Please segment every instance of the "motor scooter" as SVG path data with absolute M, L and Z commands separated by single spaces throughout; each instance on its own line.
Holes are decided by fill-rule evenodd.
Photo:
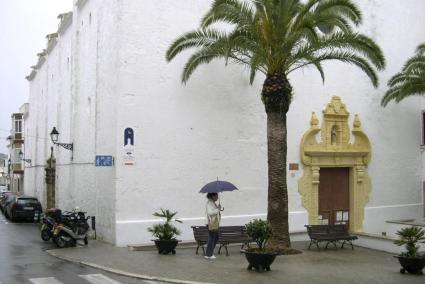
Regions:
M 90 217 L 85 218 L 85 212 L 73 212 L 66 218 L 67 220 L 66 222 L 56 223 L 54 224 L 53 233 L 53 240 L 56 245 L 60 248 L 71 246 L 75 246 L 79 240 L 83 240 L 85 245 L 89 244 L 88 243 L 88 233 L 90 228 L 87 221 Z

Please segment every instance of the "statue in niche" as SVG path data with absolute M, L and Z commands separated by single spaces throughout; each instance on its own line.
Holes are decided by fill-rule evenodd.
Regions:
M 335 126 L 333 126 L 331 132 L 331 145 L 337 145 L 338 139 L 338 134 L 337 127 Z

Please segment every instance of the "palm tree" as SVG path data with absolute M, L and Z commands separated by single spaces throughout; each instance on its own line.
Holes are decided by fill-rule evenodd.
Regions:
M 160 240 L 172 240 L 181 233 L 176 227 L 171 224 L 171 222 L 177 213 L 178 212 L 171 212 L 171 211 L 167 209 L 165 210 L 161 208 L 159 212 L 154 212 L 153 216 L 162 218 L 166 219 L 164 224 L 156 224 L 148 228 L 148 232 L 151 232 L 153 236 L 158 238 Z M 182 221 L 177 219 L 174 219 L 175 222 L 182 223 Z
M 287 151 L 287 135 L 286 116 L 292 100 L 293 91 L 288 76 L 291 72 L 310 65 L 315 66 L 324 81 L 324 73 L 322 62 L 328 60 L 336 60 L 353 64 L 361 69 L 370 79 L 375 87 L 379 84 L 376 71 L 384 68 L 385 60 L 381 50 L 370 37 L 354 32 L 353 28 L 361 23 L 362 17 L 360 9 L 350 0 L 213 0 L 211 8 L 202 19 L 199 28 L 181 35 L 171 44 L 166 54 L 167 61 L 171 61 L 179 53 L 190 48 L 197 49 L 185 64 L 181 82 L 186 83 L 198 65 L 209 63 L 214 59 L 224 59 L 225 63 L 235 63 L 249 67 L 251 85 L 258 70 L 266 76 L 261 95 L 267 116 L 268 164 L 268 208 L 267 217 L 273 229 L 274 234 L 271 244 L 281 247 L 290 247 L 288 216 L 288 199 L 286 173 Z M 220 30 L 215 23 L 229 24 L 230 29 Z M 325 28 L 330 32 L 322 33 Z
M 417 47 L 416 55 L 409 59 L 408 60 L 403 67 L 402 71 L 398 73 L 391 78 L 388 83 L 389 89 L 384 96 L 381 101 L 382 106 L 386 106 L 389 102 L 393 100 L 398 103 L 405 98 L 415 95 L 421 95 L 425 94 L 425 42 Z

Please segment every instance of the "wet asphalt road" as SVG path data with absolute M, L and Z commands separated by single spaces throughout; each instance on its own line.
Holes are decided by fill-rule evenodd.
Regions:
M 13 223 L 6 219 L 4 215 L 0 212 L 0 284 L 20 284 L 31 283 L 72 284 L 100 283 L 113 284 L 124 283 L 132 284 L 141 283 L 145 284 L 154 282 L 140 280 L 116 275 L 92 268 L 58 259 L 47 254 L 45 250 L 57 248 L 52 242 L 43 242 L 40 237 L 40 232 L 37 224 L 20 222 Z

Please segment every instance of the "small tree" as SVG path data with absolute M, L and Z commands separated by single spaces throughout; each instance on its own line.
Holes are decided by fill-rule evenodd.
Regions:
M 247 234 L 256 242 L 258 246 L 260 251 L 265 251 L 265 248 L 268 241 L 273 235 L 272 227 L 268 221 L 266 221 L 259 219 L 254 219 L 254 220 L 245 225 Z
M 421 257 L 418 253 L 420 247 L 417 245 L 420 241 L 425 243 L 425 231 L 421 228 L 413 226 L 409 227 L 407 227 L 400 230 L 396 233 L 399 237 L 399 239 L 393 242 L 397 245 L 400 246 L 405 245 L 407 252 L 404 252 L 400 255 L 404 256 L 409 257 Z
M 148 231 L 152 233 L 152 235 L 160 240 L 175 240 L 175 236 L 180 235 L 181 232 L 174 226 L 171 223 L 174 217 L 177 213 L 178 212 L 172 212 L 167 209 L 168 210 L 165 210 L 161 208 L 161 212 L 156 212 L 152 215 L 154 216 L 166 219 L 164 224 L 156 224 L 151 227 L 148 228 Z M 182 223 L 182 221 L 176 219 L 173 221 L 180 223 Z

